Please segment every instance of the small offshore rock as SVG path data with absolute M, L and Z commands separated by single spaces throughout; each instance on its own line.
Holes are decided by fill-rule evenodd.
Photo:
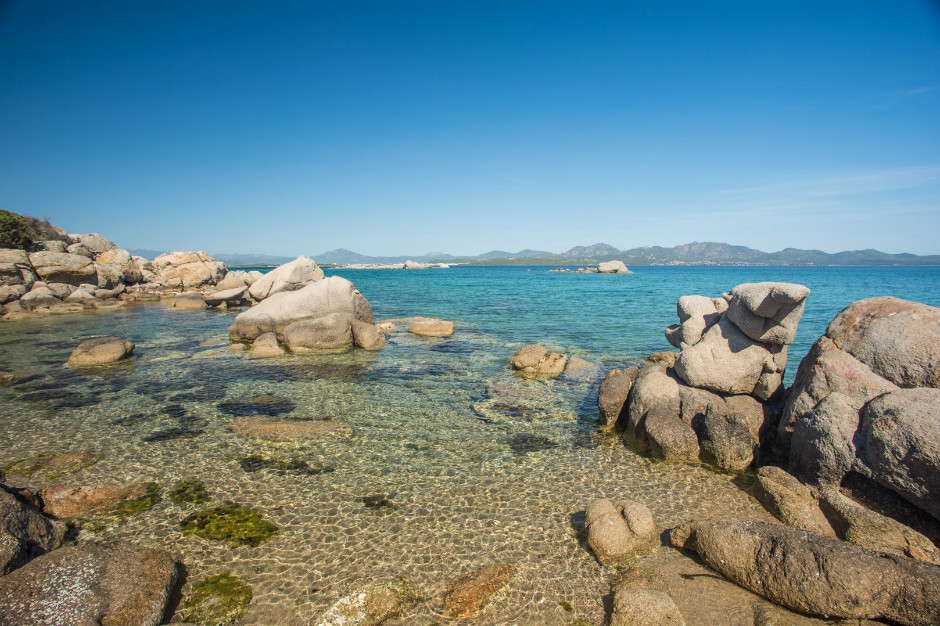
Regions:
M 161 622 L 177 577 L 176 564 L 168 553 L 113 539 L 112 541 L 64 547 L 38 557 L 0 579 L 0 623 L 13 625 L 42 624 L 106 624 L 110 626 L 155 626 Z
M 134 343 L 115 337 L 102 337 L 81 342 L 70 355 L 68 364 L 75 367 L 98 365 L 116 362 L 130 357 L 135 347 Z
M 604 274 L 632 274 L 633 272 L 628 269 L 622 261 L 616 260 L 610 260 L 612 261 L 600 262 L 597 266 L 597 272 Z
M 443 599 L 443 613 L 446 617 L 462 619 L 468 619 L 476 617 L 497 599 L 499 594 L 511 583 L 515 576 L 517 569 L 513 563 L 487 566 L 459 578 L 448 586 Z
M 454 324 L 453 322 L 436 318 L 427 318 L 414 321 L 408 326 L 408 332 L 421 336 L 436 337 L 449 336 L 454 334 Z

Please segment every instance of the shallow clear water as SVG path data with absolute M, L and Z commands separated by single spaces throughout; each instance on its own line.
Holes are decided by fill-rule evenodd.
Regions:
M 423 271 L 330 271 L 348 277 L 372 303 L 377 319 L 421 315 L 457 320 L 455 337 L 434 339 L 395 333 L 382 351 L 258 360 L 228 349 L 227 329 L 236 312 L 180 311 L 153 305 L 0 324 L 0 369 L 34 371 L 34 378 L 0 390 L 0 464 L 44 453 L 98 451 L 104 459 L 64 480 L 84 483 L 154 480 L 166 491 L 181 480 L 204 480 L 216 505 L 228 501 L 253 507 L 281 531 L 259 547 L 236 547 L 180 533 L 179 520 L 205 507 L 164 501 L 95 536 L 84 532 L 77 538 L 122 537 L 167 550 L 185 564 L 189 585 L 227 570 L 249 581 L 255 596 L 243 621 L 249 624 L 312 624 L 335 600 L 365 584 L 405 576 L 428 600 L 400 623 L 429 624 L 446 621 L 437 615 L 445 586 L 463 573 L 490 563 L 518 562 L 521 572 L 506 597 L 472 624 L 565 624 L 578 618 L 600 625 L 611 572 L 600 567 L 578 539 L 578 516 L 590 500 L 600 497 L 637 499 L 647 504 L 662 527 L 702 515 L 766 518 L 766 513 L 727 476 L 699 467 L 651 462 L 596 434 L 596 387 L 605 370 L 669 348 L 661 332 L 675 320 L 675 300 L 685 294 L 717 295 L 744 281 L 779 280 L 805 283 L 813 289 L 790 359 L 790 371 L 839 309 L 862 296 L 895 295 L 940 306 L 940 268 L 640 268 L 631 276 L 549 274 L 545 268 L 455 268 Z M 232 427 L 239 400 L 276 396 L 287 420 L 332 420 L 352 428 L 352 435 L 283 443 L 265 442 L 240 435 Z M 602 365 L 585 380 L 530 381 L 516 378 L 505 365 L 515 348 L 536 341 Z M 134 361 L 100 370 L 76 371 L 63 364 L 82 337 L 116 334 L 137 343 Z M 246 471 L 241 461 L 250 456 L 303 461 L 319 472 Z M 362 498 L 382 494 L 393 506 L 369 509 Z M 14 484 L 41 487 L 41 478 L 9 477 Z

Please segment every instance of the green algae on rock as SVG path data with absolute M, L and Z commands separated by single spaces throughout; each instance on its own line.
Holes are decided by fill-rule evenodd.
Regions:
M 183 481 L 174 486 L 169 495 L 171 501 L 176 504 L 190 503 L 193 504 L 204 504 L 210 501 L 210 496 L 203 482 L 199 481 Z
M 259 545 L 279 532 L 278 527 L 262 518 L 258 512 L 249 508 L 230 505 L 213 507 L 187 517 L 179 523 L 184 534 L 195 534 L 206 539 L 229 542 L 234 547 L 246 545 L 251 546 Z
M 183 605 L 183 618 L 186 622 L 207 626 L 235 624 L 241 617 L 248 606 L 253 596 L 250 586 L 242 579 L 227 572 L 206 579 L 193 586 L 190 596 Z
M 7 473 L 27 478 L 38 475 L 48 480 L 54 480 L 63 476 L 74 474 L 81 470 L 91 466 L 104 458 L 101 453 L 87 451 L 86 452 L 55 454 L 45 454 L 13 461 L 0 468 Z

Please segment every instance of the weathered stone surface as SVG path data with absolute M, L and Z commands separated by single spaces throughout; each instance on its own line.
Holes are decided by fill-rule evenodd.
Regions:
M 900 387 L 940 387 L 940 309 L 922 304 L 891 297 L 879 297 L 854 302 L 837 315 L 827 328 L 826 335 L 841 349 L 867 365 L 876 373 Z
M 217 284 L 224 276 L 226 271 L 223 263 L 216 261 L 205 252 L 175 252 L 158 256 L 152 263 L 158 279 L 164 283 L 166 287 L 180 289 L 196 289 L 204 286 Z
M 670 594 L 667 582 L 659 576 L 640 567 L 634 567 L 624 574 L 612 589 L 614 596 L 609 626 L 685 626 L 685 621 Z
M 91 260 L 94 256 L 94 253 L 90 250 L 83 244 L 79 243 L 74 243 L 66 246 L 66 252 L 78 255 L 87 257 Z
M 297 291 L 312 283 L 323 280 L 325 274 L 310 257 L 300 256 L 295 260 L 280 266 L 262 276 L 250 285 L 249 294 L 256 300 L 263 300 L 277 293 L 288 291 Z
M 464 619 L 476 617 L 490 605 L 497 600 L 499 595 L 512 581 L 516 574 L 516 566 L 512 564 L 502 564 L 484 567 L 461 577 L 448 586 L 443 599 L 443 613 L 445 617 Z
M 754 497 L 771 513 L 786 525 L 799 529 L 834 538 L 836 534 L 809 488 L 793 476 L 782 469 L 774 466 L 765 466 L 757 469 L 753 490 Z
M 597 264 L 597 272 L 606 274 L 610 273 L 623 274 L 632 274 L 633 272 L 628 269 L 622 261 L 616 260 L 601 262 Z
M 73 234 L 68 236 L 76 243 L 80 244 L 96 258 L 99 255 L 117 247 L 114 243 L 101 235 L 96 233 L 88 234 Z
M 12 625 L 53 624 L 105 624 L 109 626 L 155 626 L 161 622 L 177 576 L 176 565 L 168 553 L 143 547 L 124 541 L 112 541 L 65 547 L 39 557 L 0 579 L 0 623 Z
M 621 414 L 626 421 L 626 414 L 623 410 L 628 398 L 630 391 L 640 372 L 640 367 L 633 366 L 625 370 L 614 369 L 609 372 L 599 387 L 597 403 L 600 415 L 599 420 L 600 427 L 605 430 L 615 429 Z
M 87 257 L 65 253 L 47 252 L 37 252 L 29 255 L 29 261 L 41 280 L 45 282 L 55 282 L 76 285 L 86 282 L 96 283 L 97 279 L 95 264 Z
M 366 350 L 372 351 L 381 349 L 386 343 L 385 333 L 377 325 L 352 319 L 351 326 L 354 342 L 357 346 Z
M 230 289 L 220 290 L 204 296 L 204 302 L 211 307 L 219 306 L 224 303 L 230 305 L 240 305 L 245 298 L 247 290 L 245 286 Z
M 34 242 L 31 247 L 31 251 L 41 251 L 62 252 L 66 252 L 67 245 L 66 242 L 58 240 L 44 240 Z
M 693 428 L 681 421 L 678 413 L 669 412 L 659 409 L 654 409 L 646 414 L 643 424 L 648 444 L 653 455 L 658 458 L 675 461 L 696 461 L 699 456 L 699 443 Z
M 450 321 L 433 318 L 414 320 L 408 327 L 408 332 L 422 336 L 437 337 L 454 335 L 454 323 Z
M 405 578 L 400 577 L 387 583 L 367 585 L 353 593 L 340 599 L 317 620 L 316 626 L 376 626 L 390 619 L 401 617 L 424 599 Z
M 249 273 L 242 270 L 232 270 L 227 272 L 223 278 L 216 284 L 216 288 L 220 291 L 224 291 L 236 289 L 245 289 L 251 285 L 254 281 Z
M 106 364 L 122 360 L 131 356 L 135 347 L 134 343 L 115 337 L 102 337 L 81 342 L 71 354 L 68 363 L 74 367 Z
M 191 292 L 189 293 L 181 293 L 174 296 L 172 308 L 194 310 L 206 309 L 208 305 L 203 294 L 196 292 Z
M 746 336 L 729 319 L 723 318 L 710 328 L 699 342 L 682 350 L 675 364 L 675 370 L 682 379 L 692 386 L 730 394 L 753 394 L 765 400 L 770 398 L 781 386 L 783 373 L 786 363 L 786 346 L 777 346 L 758 342 Z
M 515 370 L 519 370 L 528 373 L 535 373 L 539 364 L 548 356 L 548 350 L 540 344 L 531 344 L 517 350 L 510 359 L 510 366 Z
M 0 486 L 0 576 L 7 574 L 34 558 L 57 548 L 61 545 L 66 529 L 65 524 L 46 518 L 35 509 L 19 500 Z
M 707 565 L 738 584 L 783 606 L 808 614 L 863 619 L 885 618 L 909 625 L 925 626 L 940 622 L 940 568 L 918 562 L 870 551 L 839 541 L 780 525 L 763 522 L 738 522 L 722 521 L 697 523 L 693 527 L 695 549 Z
M 787 345 L 792 344 L 810 289 L 802 285 L 789 283 L 764 282 L 738 285 L 731 292 L 732 298 L 728 305 L 727 316 L 745 335 L 759 342 L 777 345 Z
M 607 499 L 593 500 L 585 509 L 585 526 L 588 537 L 588 543 L 599 562 L 604 566 L 624 564 L 641 552 L 648 550 L 659 536 L 659 530 L 648 508 L 641 503 L 629 500 L 613 503 Z
M 628 407 L 627 422 L 623 434 L 629 444 L 642 447 L 649 445 L 646 434 L 646 420 L 649 415 L 657 413 L 667 416 L 679 416 L 681 407 L 678 382 L 667 374 L 667 368 L 660 363 L 641 369 L 631 390 Z
M 24 285 L 6 285 L 0 284 L 0 305 L 19 299 L 27 293 L 27 287 Z
M 714 299 L 697 295 L 689 295 L 680 297 L 677 303 L 677 313 L 681 324 L 668 327 L 666 331 L 666 337 L 670 344 L 680 349 L 696 344 L 702 337 L 706 330 L 718 322 L 720 318 L 720 311 Z
M 333 276 L 312 283 L 297 291 L 281 292 L 269 297 L 250 309 L 239 314 L 229 329 L 230 338 L 234 341 L 248 342 L 267 332 L 275 332 L 281 342 L 285 342 L 284 331 L 287 326 L 296 322 L 324 317 L 332 313 L 344 313 L 363 322 L 374 324 L 374 319 L 371 307 L 366 299 L 356 290 L 351 282 L 338 276 Z
M 839 538 L 866 549 L 901 556 L 940 566 L 940 550 L 926 537 L 910 527 L 856 503 L 833 488 L 823 490 L 821 494 L 820 506 L 825 515 L 831 522 Z
M 252 356 L 259 358 L 267 358 L 283 356 L 286 351 L 279 345 L 276 334 L 272 332 L 268 332 L 263 334 L 256 338 L 252 344 Z
M 352 317 L 349 313 L 339 312 L 320 317 L 293 322 L 283 329 L 284 343 L 291 352 L 299 354 L 313 351 L 334 349 L 352 346 L 354 342 L 351 321 Z
M 940 389 L 929 388 L 899 389 L 868 402 L 862 412 L 861 432 L 864 452 L 862 460 L 873 480 L 897 493 L 936 518 L 940 520 Z
M 723 470 L 732 471 L 740 471 L 746 469 L 752 463 L 758 440 L 752 433 L 746 417 L 733 412 L 728 412 L 710 404 L 703 421 L 700 437 L 701 450 L 700 454 L 703 461 Z
M 320 439 L 325 437 L 346 436 L 352 434 L 352 429 L 345 423 L 335 420 L 281 420 L 258 416 L 248 416 L 235 419 L 232 423 L 232 428 L 238 433 L 258 439 L 269 441 L 292 441 Z
M 802 481 L 813 484 L 838 486 L 843 477 L 853 466 L 856 454 L 855 435 L 859 425 L 859 399 L 837 392 L 827 396 L 812 410 L 796 422 L 792 435 L 789 459 L 789 470 Z
M 143 497 L 153 493 L 154 483 L 132 483 L 130 484 L 93 485 L 50 485 L 39 490 L 43 513 L 59 519 L 70 520 L 113 510 L 120 506 L 122 502 Z
M 23 250 L 15 249 L 0 249 L 0 286 L 7 286 L 22 285 L 27 290 L 37 279 L 29 260 L 27 252 Z
M 869 367 L 846 352 L 839 350 L 830 338 L 823 336 L 816 341 L 809 352 L 801 361 L 793 385 L 789 390 L 778 428 L 775 449 L 785 457 L 789 452 L 792 433 L 796 422 L 809 412 L 824 398 L 833 392 L 839 392 L 851 399 L 851 403 L 862 406 L 870 399 L 899 388 L 874 372 Z

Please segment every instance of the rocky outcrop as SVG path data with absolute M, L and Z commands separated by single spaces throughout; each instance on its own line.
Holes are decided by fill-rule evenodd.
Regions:
M 231 341 L 247 343 L 254 341 L 266 333 L 273 333 L 279 342 L 292 352 L 298 353 L 350 347 L 356 344 L 375 350 L 385 341 L 356 323 L 375 327 L 371 305 L 355 288 L 350 281 L 337 276 L 332 276 L 309 284 L 301 289 L 293 291 L 282 291 L 268 297 L 250 309 L 238 315 L 229 329 Z
M 694 549 L 708 566 L 745 588 L 787 608 L 814 615 L 860 619 L 889 619 L 905 625 L 924 626 L 940 622 L 940 568 L 930 565 L 863 549 L 853 545 L 804 531 L 765 522 L 738 522 L 722 521 L 693 523 L 684 546 Z
M 587 507 L 585 513 L 585 525 L 589 546 L 600 563 L 605 566 L 624 564 L 640 553 L 649 549 L 658 540 L 659 530 L 648 508 L 641 503 L 628 500 L 615 503 L 605 499 L 592 501 Z
M 249 287 L 249 294 L 256 301 L 261 301 L 277 293 L 300 290 L 310 284 L 324 279 L 324 273 L 310 257 L 300 256 L 295 260 L 280 266 L 254 280 Z
M 176 564 L 169 554 L 123 541 L 112 541 L 64 547 L 39 557 L 0 579 L 0 624 L 107 624 L 117 626 L 155 626 L 161 622 L 177 576 Z
M 666 338 L 681 352 L 660 354 L 643 368 L 611 372 L 599 389 L 598 402 L 602 429 L 615 424 L 629 445 L 651 452 L 654 456 L 670 460 L 703 461 L 726 471 L 742 471 L 768 450 L 778 422 L 773 402 L 781 396 L 788 342 L 792 341 L 809 289 L 789 283 L 757 283 L 740 285 L 721 297 L 683 296 L 676 305 L 680 323 L 666 329 Z
M 510 358 L 510 367 L 517 374 L 528 378 L 547 379 L 555 378 L 564 374 L 571 380 L 588 380 L 597 374 L 597 368 L 591 362 L 575 357 L 570 357 L 564 354 L 552 352 L 540 344 L 531 344 L 517 350 Z M 617 400 L 610 400 L 605 395 L 605 406 Z M 613 394 L 612 383 L 607 386 Z
M 158 256 L 152 262 L 156 275 L 153 281 L 167 288 L 182 290 L 193 290 L 217 284 L 224 276 L 226 272 L 224 264 L 215 260 L 207 253 L 200 251 L 191 251 L 187 252 L 175 252 Z
M 853 303 L 839 313 L 800 364 L 793 387 L 789 391 L 777 435 L 777 453 L 788 462 L 790 472 L 806 483 L 836 490 L 848 472 L 858 473 L 891 490 L 935 518 L 940 519 L 940 422 L 940 391 L 936 374 L 940 357 L 940 309 L 893 298 L 874 298 Z
M 135 347 L 134 343 L 115 337 L 103 337 L 85 341 L 79 344 L 73 351 L 68 360 L 69 365 L 75 367 L 101 365 L 116 362 L 130 357 Z
M 95 265 L 91 258 L 75 254 L 42 251 L 29 254 L 29 262 L 39 279 L 45 282 L 52 282 L 76 285 L 88 282 L 97 285 L 97 273 Z

